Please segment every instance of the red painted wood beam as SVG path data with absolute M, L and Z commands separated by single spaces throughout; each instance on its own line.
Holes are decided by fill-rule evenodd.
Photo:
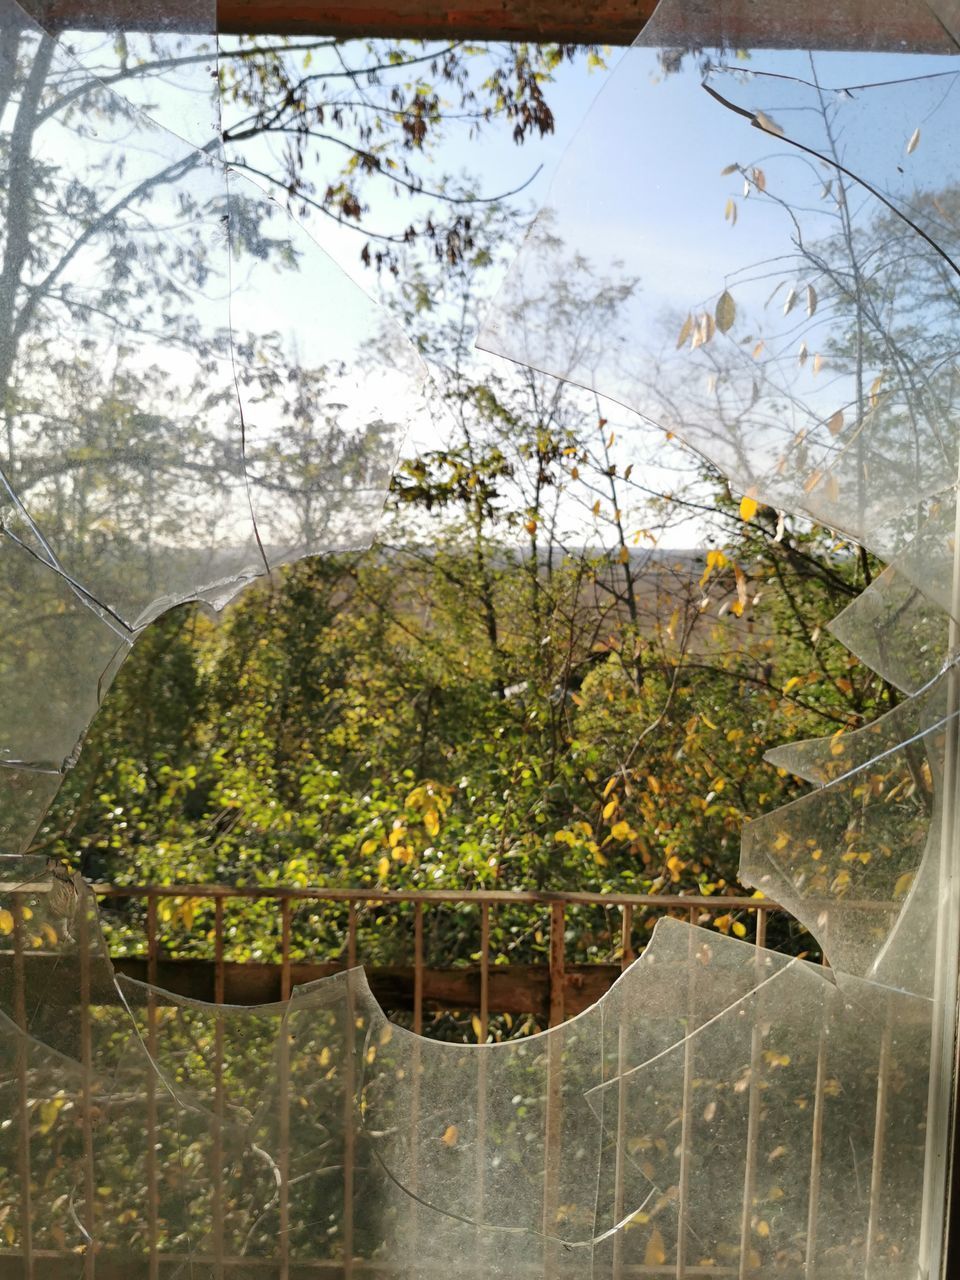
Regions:
M 216 0 L 219 31 L 230 34 L 325 35 L 345 38 L 373 36 L 438 40 L 501 40 L 626 45 L 634 40 L 655 9 L 655 0 L 444 0 L 434 5 L 427 0 Z M 805 48 L 857 48 L 866 42 L 877 49 L 951 52 L 956 48 L 931 12 L 911 0 L 818 0 L 688 0 L 675 34 L 678 39 L 693 33 L 707 44 L 723 41 L 732 47 L 792 45 Z M 49 29 L 198 29 L 205 0 L 20 0 Z

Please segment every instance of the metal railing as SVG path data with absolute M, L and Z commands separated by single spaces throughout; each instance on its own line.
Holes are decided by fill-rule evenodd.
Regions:
M 221 1004 L 263 1003 L 289 997 L 296 984 L 365 962 L 367 934 L 373 934 L 375 962 L 366 968 L 372 991 L 383 1008 L 419 1033 L 482 1041 L 505 1036 L 504 1018 L 519 1014 L 529 1031 L 556 1025 L 596 1001 L 642 949 L 655 918 L 668 914 L 698 924 L 717 924 L 764 946 L 774 925 L 784 930 L 788 917 L 776 903 L 762 898 L 453 890 L 409 892 L 284 887 L 170 886 L 98 886 L 94 887 L 111 936 L 123 934 L 123 953 L 113 957 L 117 969 L 161 988 Z M 87 1246 L 80 1265 L 75 1250 L 42 1247 L 34 1239 L 30 1143 L 37 1140 L 34 1115 L 44 1099 L 27 1088 L 27 1060 L 19 1053 L 10 1082 L 20 1110 L 20 1231 L 0 1239 L 0 1275 L 34 1280 L 82 1274 L 86 1280 L 138 1277 L 155 1280 L 199 1266 L 203 1274 L 225 1278 L 253 1274 L 285 1280 L 313 1277 L 390 1277 L 389 1264 L 354 1258 L 354 1150 L 349 1142 L 343 1155 L 343 1221 L 339 1256 L 292 1256 L 282 1225 L 278 1259 L 235 1256 L 222 1237 L 222 1169 L 213 1159 L 214 1227 L 202 1258 L 178 1253 L 160 1243 L 158 1124 L 152 1091 L 147 1123 L 142 1257 L 118 1259 Z M 735 1264 L 701 1265 L 679 1251 L 677 1259 L 628 1263 L 614 1253 L 614 1280 L 637 1276 L 728 1276 L 743 1271 Z M 433 916 L 450 910 L 457 912 L 457 940 L 477 942 L 467 965 L 437 965 L 430 948 Z M 12 972 L 13 1020 L 24 1026 L 25 965 L 42 962 L 42 955 L 23 954 L 21 909 L 14 905 L 17 927 L 0 952 Z M 78 1119 L 83 1128 L 84 1190 L 80 1209 L 93 1239 L 97 1213 L 89 1087 L 85 1080 Z M 232 907 L 258 904 L 254 928 L 273 941 L 254 959 L 229 918 Z M 546 1169 L 560 1160 L 559 1089 L 549 1082 L 544 1135 Z M 225 1071 L 221 1038 L 217 1037 L 212 1068 L 219 1100 Z M 91 1008 L 81 1011 L 81 1047 L 87 1072 Z M 147 1047 L 155 1043 L 158 996 L 148 1006 Z M 279 1221 L 289 1221 L 288 1188 L 281 1178 Z M 745 1210 L 741 1246 L 743 1257 L 749 1252 L 749 1215 Z M 328 953 L 306 954 L 319 936 L 328 939 Z M 81 972 L 81 1003 L 91 998 L 89 976 Z M 393 924 L 384 964 L 383 921 Z M 546 1249 L 543 1276 L 552 1277 L 556 1266 Z M 822 1123 L 819 1099 L 814 1100 L 812 1124 Z M 816 1221 L 815 1188 L 811 1182 L 811 1221 Z M 286 1169 L 286 1153 L 280 1150 L 278 1168 Z M 755 1150 L 747 1153 L 748 1171 L 757 1157 Z M 544 1212 L 552 1193 L 548 1175 Z M 526 958 L 511 964 L 512 953 Z
M 467 1038 L 488 1039 L 491 1016 L 504 1013 L 528 1018 L 531 1029 L 554 1025 L 592 1005 L 642 950 L 655 920 L 667 915 L 708 926 L 718 924 L 759 945 L 770 945 L 768 922 L 774 917 L 783 924 L 780 941 L 786 941 L 789 916 L 776 902 L 759 897 L 490 890 L 375 891 L 363 889 L 198 885 L 165 886 L 94 886 L 103 907 L 125 902 L 141 905 L 141 953 L 115 956 L 119 970 L 184 995 L 220 1003 L 253 1004 L 288 998 L 293 986 L 363 963 L 378 1001 L 391 1015 L 400 1015 L 417 1033 L 430 1034 L 429 1012 L 472 1012 Z M 472 918 L 471 963 L 448 956 L 445 964 L 427 955 L 430 920 L 447 907 Z M 231 958 L 227 923 L 229 904 L 256 903 L 262 909 L 253 926 L 272 941 L 273 960 Z M 525 959 L 513 960 L 518 939 L 496 946 L 496 917 L 505 913 L 527 923 Z M 390 955 L 383 957 L 381 936 L 370 949 L 364 946 L 364 923 L 392 922 Z M 307 922 L 295 947 L 298 914 L 308 907 L 324 908 L 323 929 L 312 931 Z M 189 905 L 190 927 L 183 928 L 175 913 L 163 914 L 163 904 Z M 790 949 L 811 948 L 813 940 L 793 925 Z M 579 942 L 589 929 L 593 944 L 589 956 Z M 462 930 L 455 949 L 463 955 L 464 939 Z M 198 949 L 191 940 L 199 933 L 204 944 Z M 597 938 L 596 917 L 604 921 Z

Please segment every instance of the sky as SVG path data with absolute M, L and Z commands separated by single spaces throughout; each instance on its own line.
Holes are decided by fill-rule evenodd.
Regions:
M 781 138 L 758 130 L 700 90 L 701 68 L 691 56 L 675 74 L 663 75 L 654 50 L 609 50 L 606 68 L 591 67 L 584 56 L 560 66 L 546 92 L 556 120 L 556 133 L 515 145 L 507 122 L 494 122 L 474 137 L 454 121 L 444 126 L 439 143 L 420 167 L 425 177 L 470 173 L 481 193 L 492 197 L 527 183 L 514 203 L 550 209 L 556 233 L 610 278 L 638 277 L 642 284 L 622 323 L 633 350 L 628 359 L 612 341 L 590 370 L 572 369 L 560 349 L 523 350 L 515 331 L 494 330 L 483 339 L 489 349 L 586 382 L 621 405 L 652 411 L 639 387 L 687 313 L 711 312 L 722 289 L 735 294 L 740 344 L 764 332 L 767 349 L 761 363 L 777 372 L 789 394 L 825 420 L 849 395 L 838 374 L 818 378 L 818 362 L 796 364 L 796 352 L 808 346 L 811 357 L 830 336 L 830 316 L 823 306 L 815 317 L 793 310 L 787 322 L 773 322 L 767 292 L 795 267 L 794 221 L 799 210 L 808 242 L 829 235 L 838 221 L 835 198 L 815 204 L 825 174 Z M 933 184 L 949 165 L 957 129 L 955 77 L 925 80 L 942 72 L 945 60 L 932 55 L 821 53 L 812 63 L 805 53 L 766 51 L 742 60 L 734 56 L 710 80 L 728 99 L 750 112 L 762 109 L 780 130 L 822 147 L 819 91 L 797 81 L 816 77 L 826 87 L 838 135 L 838 149 L 853 168 L 897 185 L 900 170 L 904 191 Z M 365 298 L 390 285 L 360 263 L 361 235 L 313 215 L 305 229 L 329 257 L 312 263 L 287 324 L 317 349 L 355 349 L 370 336 L 372 310 Z M 211 72 L 201 59 L 185 82 L 158 88 L 143 98 L 153 115 L 190 142 L 198 142 L 211 122 L 199 103 Z M 645 467 L 650 488 L 673 489 L 681 472 L 671 449 L 657 447 L 658 466 L 650 468 L 650 431 L 635 425 L 635 461 Z M 399 230 L 427 208 L 425 200 L 394 199 L 383 183 L 368 223 L 382 230 Z M 763 467 L 773 465 L 795 423 L 774 423 L 756 449 Z M 263 304 L 263 323 L 283 324 L 283 290 Z M 440 442 L 444 426 L 425 432 L 422 414 L 415 439 L 422 444 Z M 855 215 L 868 219 L 875 211 L 872 198 L 859 192 Z M 530 254 L 504 273 L 508 291 L 529 264 Z M 740 484 L 748 492 L 750 468 L 741 468 Z M 767 191 L 753 178 L 760 168 Z M 477 358 L 497 362 L 498 353 Z

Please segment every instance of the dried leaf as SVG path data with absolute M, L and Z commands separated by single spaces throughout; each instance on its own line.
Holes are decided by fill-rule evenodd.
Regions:
M 452 1147 L 456 1145 L 459 1136 L 459 1132 L 456 1125 L 450 1123 L 446 1128 L 441 1138 L 442 1143 L 448 1147 Z
M 753 119 L 755 124 L 764 131 L 780 137 L 785 136 L 784 131 L 769 115 L 762 111 L 757 111 L 754 115 Z
M 835 437 L 842 431 L 844 424 L 844 416 L 842 410 L 838 410 L 827 420 L 827 427 L 831 434 Z
M 722 176 L 727 176 L 736 171 L 740 167 L 735 162 L 724 167 L 720 172 Z
M 741 500 L 739 506 L 739 513 L 742 520 L 747 521 L 751 520 L 756 513 L 759 505 L 755 497 L 748 495 L 744 495 Z
M 740 566 L 735 564 L 734 569 L 735 578 L 738 601 L 742 607 L 746 605 L 748 596 L 747 589 L 747 581 L 746 576 Z
M 717 302 L 715 310 L 715 318 L 716 326 L 722 334 L 728 332 L 735 322 L 736 316 L 736 306 L 733 298 L 729 291 L 724 290 Z
M 816 292 L 812 285 L 808 285 L 806 290 L 807 310 L 807 315 L 812 317 L 817 307 L 818 300 Z
M 920 129 L 918 126 L 912 134 L 906 145 L 906 154 L 911 154 L 916 148 L 920 139 Z
M 796 303 L 797 299 L 797 293 L 795 288 L 791 286 L 786 298 L 783 309 L 783 314 L 786 315 L 792 310 Z

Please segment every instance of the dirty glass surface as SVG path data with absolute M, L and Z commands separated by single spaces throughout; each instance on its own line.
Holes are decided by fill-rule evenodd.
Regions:
M 0 323 L 0 587 L 4 628 L 0 682 L 0 1267 L 32 1278 L 51 1254 L 89 1275 L 109 1261 L 126 1275 L 289 1276 L 299 1264 L 342 1274 L 440 1275 L 459 1265 L 480 1276 L 620 1277 L 629 1274 L 910 1278 L 941 1275 L 957 988 L 960 573 L 957 567 L 960 217 L 956 146 L 960 115 L 955 6 L 913 0 L 821 14 L 774 2 L 758 12 L 666 0 L 596 102 L 494 307 L 480 343 L 490 351 L 598 391 L 685 442 L 752 499 L 820 522 L 874 550 L 889 566 L 833 624 L 834 634 L 906 696 L 875 725 L 773 752 L 770 762 L 811 782 L 808 795 L 745 826 L 741 880 L 786 907 L 813 933 L 827 964 L 794 959 L 668 918 L 610 992 L 578 1018 L 526 1040 L 480 1047 L 434 1043 L 390 1023 L 357 969 L 296 989 L 288 1001 L 250 1008 L 199 1002 L 114 973 L 85 882 L 25 851 L 120 663 L 150 621 L 185 599 L 222 607 L 249 582 L 298 557 L 365 544 L 373 534 L 402 434 L 424 404 L 414 351 L 281 206 L 222 162 L 213 5 L 183 5 L 154 33 L 127 32 L 120 8 L 73 32 L 45 31 L 41 9 L 0 0 L 0 160 L 4 169 Z M 565 265 L 576 258 L 604 282 L 638 278 L 622 328 L 581 341 L 529 303 L 549 297 L 562 307 Z
M 772 752 L 770 762 L 815 784 L 812 792 L 744 827 L 740 879 L 802 919 L 831 965 L 831 976 L 797 963 L 665 1055 L 635 1062 L 597 1096 L 618 1094 L 620 1113 L 689 1216 L 674 1243 L 689 1266 L 709 1258 L 750 1274 L 939 1275 L 952 1077 L 957 955 L 957 550 L 957 415 L 960 279 L 955 142 L 960 115 L 955 5 L 891 4 L 826 15 L 774 3 L 748 29 L 742 9 L 711 10 L 666 0 L 612 77 L 575 142 L 480 337 L 481 347 L 607 395 L 683 441 L 729 479 L 735 494 L 817 521 L 875 551 L 889 566 L 830 626 L 835 637 L 908 697 L 874 725 Z M 553 289 L 575 256 L 601 281 L 636 279 L 625 324 L 591 345 L 566 340 L 570 330 L 526 323 L 530 301 Z M 808 1187 L 784 1185 L 773 1171 L 786 1152 L 808 1170 Z M 661 1098 L 693 1079 L 689 1110 L 661 1110 Z M 844 1199 L 852 1183 L 868 1209 L 861 1231 L 845 1235 L 857 1213 Z M 888 1142 L 896 1132 L 899 1183 L 887 1200 Z M 670 1126 L 678 1121 L 696 1138 L 689 1163 Z M 776 1084 L 790 1076 L 794 1092 L 777 1103 Z M 754 1110 L 736 1096 L 758 1088 Z M 816 1114 L 801 1132 L 797 1110 Z M 816 1196 L 832 1186 L 825 1210 Z
M 4 632 L 0 670 L 0 790 L 11 797 L 0 823 L 6 852 L 17 853 L 32 834 L 51 795 L 47 780 L 70 765 L 116 670 L 144 625 L 181 600 L 201 599 L 220 609 L 247 583 L 294 557 L 366 545 L 376 525 L 401 438 L 420 410 L 421 372 L 416 358 L 374 303 L 346 278 L 281 206 L 223 163 L 218 125 L 214 6 L 197 4 L 155 33 L 108 31 L 110 9 L 97 16 L 98 29 L 47 34 L 12 0 L 0 3 L 0 144 L 5 163 L 3 267 L 0 276 L 0 383 L 4 388 L 0 460 L 0 579 Z

